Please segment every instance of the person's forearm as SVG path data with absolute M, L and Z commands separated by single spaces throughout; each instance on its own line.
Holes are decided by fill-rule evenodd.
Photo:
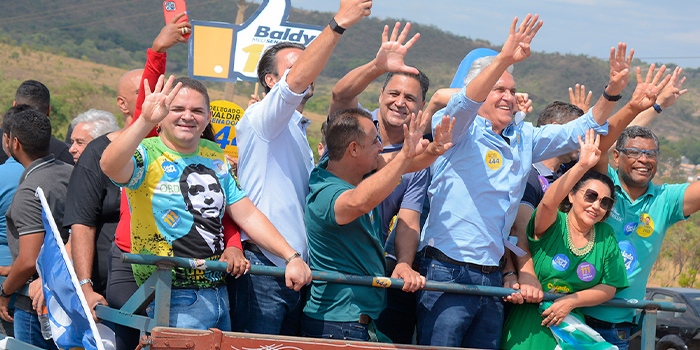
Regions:
M 572 304 L 573 308 L 596 306 L 613 298 L 615 294 L 616 288 L 605 284 L 599 284 L 590 288 L 562 297 L 562 301 L 566 300 Z
M 606 99 L 602 94 L 599 99 L 596 103 L 592 108 L 592 114 L 594 119 L 599 125 L 603 125 L 607 121 L 611 114 L 617 102 L 610 101 Z
M 290 90 L 298 94 L 303 93 L 308 87 L 318 76 L 325 66 L 341 36 L 341 35 L 326 26 L 319 36 L 306 48 L 292 67 L 290 72 L 287 77 Z
M 627 104 L 611 117 L 609 121 L 608 134 L 601 137 L 599 148 L 601 150 L 607 150 L 615 143 L 617 139 L 628 125 L 639 115 L 639 111 L 634 110 L 629 104 Z M 657 113 L 653 109 L 652 107 L 652 113 Z
M 127 167 L 139 144 L 155 126 L 155 124 L 147 122 L 142 118 L 138 118 L 130 127 L 125 130 L 114 140 L 110 143 L 103 153 L 100 163 L 103 172 L 114 181 L 121 184 L 128 182 L 133 172 L 133 168 Z
M 11 294 L 18 290 L 27 283 L 27 282 L 36 272 L 36 257 L 32 258 L 26 256 L 18 255 L 17 259 L 13 265 L 5 281 L 2 283 L 5 293 Z
M 397 218 L 396 226 L 394 230 L 395 234 L 394 241 L 394 247 L 397 263 L 405 263 L 412 266 L 419 243 L 420 237 L 420 213 L 416 211 L 408 209 L 400 209 Z
M 630 122 L 628 126 L 633 126 L 633 125 L 637 126 L 648 127 L 656 118 L 660 113 L 656 111 L 653 107 L 652 107 L 645 110 L 640 113 Z
M 503 73 L 511 64 L 507 62 L 499 55 L 496 56 L 495 60 L 467 85 L 465 92 L 466 97 L 476 102 L 483 102 L 489 94 L 492 89 Z
M 331 103 L 330 104 L 329 115 L 333 115 L 336 111 L 357 107 L 357 98 L 369 85 L 373 81 L 386 72 L 382 69 L 376 66 L 374 59 L 366 64 L 352 70 L 336 83 L 332 91 Z
M 227 206 L 227 211 L 237 225 L 260 247 L 283 259 L 287 259 L 293 255 L 295 251 L 287 242 L 284 238 L 263 213 L 259 211 L 251 201 L 246 197 L 231 205 Z
M 73 255 L 73 264 L 78 280 L 82 280 L 91 278 L 92 274 L 94 256 L 95 252 L 95 240 L 97 229 L 94 227 L 78 224 L 71 225 L 71 244 L 73 249 L 81 253 Z

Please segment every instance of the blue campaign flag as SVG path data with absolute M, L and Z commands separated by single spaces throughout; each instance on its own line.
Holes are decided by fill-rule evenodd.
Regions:
M 464 85 L 464 79 L 466 76 L 474 61 L 479 58 L 491 56 L 495 56 L 499 53 L 494 50 L 487 48 L 477 48 L 468 53 L 465 57 L 460 64 L 451 84 L 449 88 L 462 88 Z
M 77 277 L 71 263 L 43 192 L 41 188 L 37 188 L 37 195 L 40 199 L 42 206 L 42 219 L 46 233 L 42 247 L 37 260 L 37 270 L 41 276 L 44 296 L 48 308 L 53 340 L 59 348 L 68 349 L 75 347 L 82 347 L 89 350 L 95 349 L 104 350 L 103 344 L 84 295 L 78 283 Z

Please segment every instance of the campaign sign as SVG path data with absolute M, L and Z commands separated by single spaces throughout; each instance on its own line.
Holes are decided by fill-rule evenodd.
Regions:
M 261 5 L 251 17 L 244 23 L 240 25 L 218 22 L 192 21 L 193 31 L 193 39 L 189 41 L 189 76 L 196 79 L 226 82 L 234 82 L 238 80 L 257 81 L 256 67 L 261 56 L 266 48 L 279 42 L 291 42 L 298 43 L 308 46 L 322 31 L 323 27 L 292 23 L 287 22 L 288 17 L 291 6 L 291 0 L 263 0 Z
M 211 102 L 210 106 L 212 114 L 212 118 L 211 122 L 215 136 L 216 141 L 224 152 L 226 154 L 238 159 L 237 145 L 235 131 L 235 124 L 239 121 L 243 114 L 243 109 L 234 103 L 227 101 L 220 100 Z

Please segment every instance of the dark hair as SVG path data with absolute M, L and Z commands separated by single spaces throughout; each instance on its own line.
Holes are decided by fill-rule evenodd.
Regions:
M 354 141 L 364 145 L 365 132 L 363 128 L 360 124 L 360 118 L 365 118 L 372 120 L 371 114 L 360 108 L 352 108 L 336 112 L 329 120 L 326 131 L 326 136 L 328 155 L 329 159 L 335 161 L 340 160 L 343 156 L 348 145 Z
M 204 96 L 206 104 L 206 112 L 208 115 L 210 108 L 210 100 L 207 88 L 202 83 L 195 79 L 187 77 L 181 77 L 174 80 L 173 86 L 177 85 L 178 83 L 182 83 L 181 88 L 187 88 L 198 92 Z
M 391 79 L 396 75 L 401 75 L 409 77 L 417 80 L 421 86 L 422 98 L 425 102 L 427 92 L 429 88 L 430 83 L 429 79 L 420 69 L 418 74 L 407 73 L 403 72 L 391 72 L 388 74 L 382 87 L 382 91 L 385 89 Z
M 216 139 L 213 129 L 213 127 L 211 123 L 209 123 L 205 128 L 201 136 L 202 139 L 205 139 L 213 142 L 217 142 Z
M 28 109 L 16 114 L 12 117 L 11 130 L 11 137 L 17 138 L 26 154 L 34 159 L 42 157 L 48 154 L 51 137 L 51 125 L 49 117 L 35 109 Z
M 618 138 L 616 148 L 618 151 L 625 148 L 629 140 L 630 139 L 640 137 L 638 138 L 650 139 L 654 141 L 657 151 L 659 148 L 659 141 L 656 135 L 649 129 L 645 127 L 641 126 L 630 126 L 625 129 Z
M 12 121 L 15 115 L 21 112 L 28 110 L 34 110 L 38 111 L 36 108 L 26 104 L 18 104 L 8 109 L 8 110 L 3 116 L 2 126 L 3 130 L 3 133 L 9 136 L 10 132 L 12 128 Z
M 36 108 L 42 113 L 48 115 L 50 104 L 50 93 L 48 88 L 40 82 L 35 80 L 25 80 L 18 88 L 15 95 L 15 100 L 17 104 L 27 104 Z
M 578 192 L 585 183 L 590 180 L 595 180 L 599 181 L 603 183 L 609 188 L 610 192 L 610 197 L 615 201 L 615 190 L 613 181 L 606 175 L 600 173 L 592 169 L 588 170 L 574 186 L 571 191 L 572 194 Z M 567 195 L 558 207 L 561 212 L 567 213 L 571 210 L 572 204 L 569 200 Z M 606 211 L 606 213 L 600 221 L 601 222 L 605 221 L 610 215 L 611 209 Z
M 263 54 L 258 64 L 257 73 L 258 77 L 258 81 L 264 89 L 265 93 L 269 93 L 271 89 L 265 82 L 265 78 L 268 74 L 272 74 L 278 78 L 277 65 L 277 55 L 279 51 L 289 48 L 296 48 L 304 51 L 306 47 L 302 44 L 290 42 L 280 42 L 268 48 Z
M 324 146 L 325 147 L 327 145 L 326 136 L 327 131 L 328 119 L 322 123 L 321 128 L 321 142 Z
M 180 177 L 180 189 L 181 193 L 184 198 L 187 210 L 191 212 L 193 211 L 193 207 L 191 201 L 189 197 L 189 189 L 190 185 L 187 181 L 188 176 L 193 173 L 209 175 L 213 177 L 219 187 L 221 187 L 219 180 L 214 170 L 207 167 L 203 164 L 190 164 L 184 168 L 181 176 Z
M 580 108 L 572 104 L 559 101 L 555 101 L 546 106 L 540 113 L 537 123 L 537 127 L 544 125 L 556 123 L 557 124 L 564 124 L 583 115 L 584 111 Z

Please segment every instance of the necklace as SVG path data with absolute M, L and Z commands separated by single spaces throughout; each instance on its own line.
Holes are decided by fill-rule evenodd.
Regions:
M 567 226 L 567 237 L 568 243 L 570 250 L 574 255 L 578 256 L 582 256 L 588 254 L 592 250 L 595 239 L 595 225 L 590 230 L 589 240 L 587 244 L 582 248 L 576 248 L 573 241 L 568 213 L 566 218 Z

